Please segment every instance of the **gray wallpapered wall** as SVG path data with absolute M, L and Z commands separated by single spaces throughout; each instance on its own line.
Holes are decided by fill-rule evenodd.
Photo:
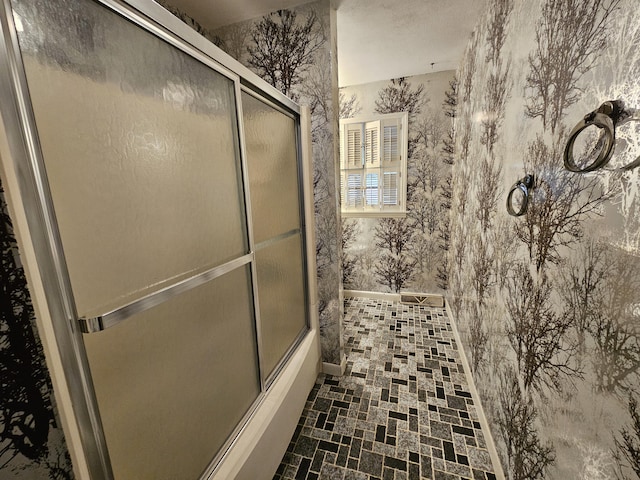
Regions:
M 409 112 L 409 126 L 407 216 L 403 219 L 359 218 L 344 218 L 342 235 L 343 259 L 343 281 L 345 288 L 356 290 L 388 292 L 397 290 L 434 293 L 444 291 L 447 285 L 447 258 L 451 185 L 451 152 L 446 149 L 451 146 L 452 124 L 451 105 L 446 103 L 447 95 L 455 93 L 455 71 L 440 72 L 340 88 L 341 118 L 374 118 L 376 114 L 403 111 Z M 383 231 L 388 232 L 387 226 L 407 245 L 400 251 L 387 248 Z M 406 280 L 387 283 L 385 277 L 401 278 L 389 271 L 389 265 L 398 270 L 405 270 Z M 383 262 L 383 256 L 393 257 L 397 262 Z
M 453 184 L 449 298 L 505 471 L 514 479 L 591 479 L 638 478 L 640 466 L 631 453 L 640 446 L 640 427 L 636 403 L 640 386 L 640 295 L 635 287 L 640 279 L 639 171 L 622 173 L 605 171 L 583 176 L 564 170 L 562 155 L 569 131 L 587 113 L 605 101 L 622 97 L 630 107 L 640 106 L 640 10 L 635 0 L 490 0 L 487 13 L 475 30 L 458 73 L 459 84 Z M 537 185 L 526 216 L 508 217 L 504 203 L 510 186 L 526 173 L 536 175 Z M 619 130 L 615 162 L 627 163 L 640 155 L 640 128 L 633 124 Z

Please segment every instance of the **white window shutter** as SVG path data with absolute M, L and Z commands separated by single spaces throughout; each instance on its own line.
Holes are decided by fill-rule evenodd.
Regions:
M 366 175 L 365 204 L 368 206 L 374 206 L 379 205 L 379 173 L 371 173 L 367 172 Z
M 362 175 L 359 173 L 356 174 L 350 173 L 347 176 L 347 186 L 346 205 L 350 207 L 357 207 L 362 206 Z
M 346 168 L 358 168 L 362 167 L 362 130 L 359 124 L 348 125 L 346 132 L 346 160 L 347 164 Z
M 377 121 L 365 123 L 365 163 L 366 167 L 379 165 L 380 157 L 380 148 L 379 150 L 380 143 L 379 139 L 380 135 L 380 122 Z
M 393 122 L 387 121 L 383 127 L 383 147 L 382 158 L 384 163 L 394 162 L 400 160 L 399 137 L 399 133 L 400 127 L 399 122 L 395 121 Z
M 347 128 L 341 124 L 340 129 L 339 155 L 340 161 L 340 169 L 342 170 L 346 168 L 346 164 L 345 151 L 346 149 L 345 145 L 347 142 Z M 341 183 L 342 185 L 342 178 Z
M 384 172 L 383 177 L 383 205 L 399 205 L 399 172 Z

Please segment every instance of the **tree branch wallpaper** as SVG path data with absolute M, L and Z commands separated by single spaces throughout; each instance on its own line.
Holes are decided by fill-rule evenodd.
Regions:
M 0 183 L 0 240 L 2 259 L 0 301 L 0 435 L 0 479 L 22 478 L 60 480 L 69 480 L 74 477 L 62 430 L 58 423 L 51 384 L 41 344 L 37 334 L 34 313 L 12 226 L 2 188 Z
M 454 161 L 452 119 L 456 114 L 458 83 L 453 70 L 340 88 L 340 118 L 360 117 L 372 119 L 379 114 L 408 112 L 407 213 L 405 218 L 343 218 L 342 223 L 342 266 L 344 287 L 353 290 L 388 292 L 412 291 L 434 293 L 443 291 L 448 287 L 449 212 L 451 207 L 452 167 Z
M 640 279 L 639 171 L 603 170 L 588 174 L 571 173 L 563 168 L 563 151 L 572 127 L 604 101 L 622 98 L 630 108 L 640 106 L 640 10 L 634 0 L 490 0 L 487 13 L 474 32 L 457 75 L 459 82 L 455 127 L 448 264 L 448 296 L 505 472 L 510 479 L 640 479 L 640 429 L 637 400 L 640 388 L 640 296 L 635 289 Z M 612 167 L 624 165 L 640 155 L 640 127 L 633 122 L 618 129 Z M 509 217 L 505 204 L 511 185 L 525 174 L 534 174 L 536 181 L 525 216 Z

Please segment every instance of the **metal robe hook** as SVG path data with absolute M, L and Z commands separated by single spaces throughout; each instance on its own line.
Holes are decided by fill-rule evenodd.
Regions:
M 564 165 L 567 170 L 579 173 L 591 172 L 607 166 L 614 152 L 616 128 L 630 121 L 638 121 L 639 110 L 626 107 L 623 100 L 619 99 L 604 102 L 595 110 L 586 115 L 574 128 L 571 132 L 564 153 Z M 594 153 L 600 149 L 596 159 L 582 168 L 576 164 L 573 151 L 575 142 L 581 132 L 591 126 L 595 126 L 601 130 L 600 137 L 597 141 L 594 149 Z M 617 169 L 623 171 L 630 170 L 640 165 L 640 155 L 635 161 Z
M 506 205 L 508 213 L 513 216 L 521 216 L 525 214 L 528 208 L 529 196 L 530 191 L 533 190 L 535 183 L 535 179 L 534 175 L 528 174 L 516 182 L 511 188 L 507 197 Z M 522 192 L 522 200 L 518 209 L 514 209 L 513 202 L 513 196 L 516 191 Z

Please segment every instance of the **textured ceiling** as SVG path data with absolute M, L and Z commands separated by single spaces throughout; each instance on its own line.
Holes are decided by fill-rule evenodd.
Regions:
M 213 29 L 238 22 L 255 18 L 280 9 L 284 9 L 310 2 L 310 0 L 167 0 L 168 3 L 179 8 L 188 14 L 206 28 Z
M 456 69 L 461 59 L 469 37 L 484 8 L 486 0 L 343 0 L 337 4 L 339 82 L 341 86 L 354 85 L 404 76 Z
M 457 68 L 470 34 L 484 8 L 487 0 L 332 0 L 337 11 L 339 86 L 353 85 L 394 78 Z M 211 29 L 260 16 L 272 11 L 305 3 L 305 0 L 172 0 L 172 4 L 186 12 L 205 27 Z

